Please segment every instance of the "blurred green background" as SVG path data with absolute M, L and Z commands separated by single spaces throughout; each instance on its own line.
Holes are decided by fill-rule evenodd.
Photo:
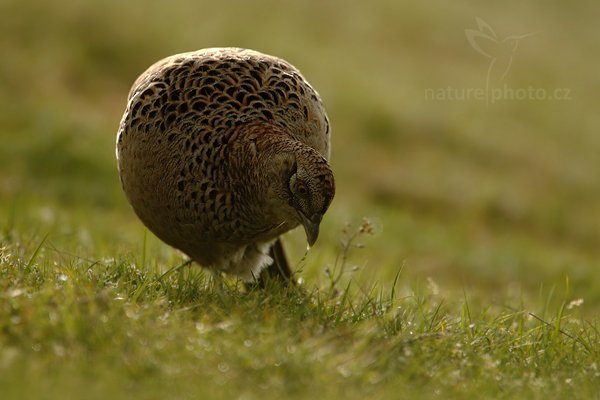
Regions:
M 389 284 L 400 267 L 403 283 L 433 280 L 446 291 L 486 293 L 491 301 L 513 296 L 536 299 L 553 287 L 568 288 L 570 297 L 584 299 L 584 314 L 600 312 L 600 73 L 598 6 L 596 1 L 475 2 L 361 1 L 150 1 L 0 0 L 0 224 L 5 235 L 15 230 L 37 242 L 46 232 L 55 249 L 91 259 L 136 256 L 142 251 L 144 230 L 129 207 L 119 185 L 114 152 L 115 135 L 131 83 L 147 67 L 158 59 L 175 53 L 216 46 L 247 47 L 287 59 L 302 71 L 323 97 L 333 126 L 333 164 L 338 186 L 337 196 L 323 225 L 323 234 L 302 265 L 302 275 L 310 285 L 320 282 L 327 266 L 333 265 L 344 227 L 370 217 L 377 229 L 351 260 L 358 268 L 352 277 L 358 282 Z M 513 89 L 563 90 L 568 99 L 504 98 L 492 103 L 472 98 L 427 98 L 428 92 L 456 93 L 485 88 L 490 61 L 467 41 L 465 29 L 484 31 L 476 18 L 488 24 L 497 36 L 498 65 L 513 59 L 503 82 L 493 75 L 491 85 Z M 147 250 L 157 263 L 169 263 L 176 253 L 150 237 Z M 304 253 L 302 231 L 288 238 L 288 250 L 293 260 L 300 260 Z M 536 32 L 513 47 L 503 38 Z

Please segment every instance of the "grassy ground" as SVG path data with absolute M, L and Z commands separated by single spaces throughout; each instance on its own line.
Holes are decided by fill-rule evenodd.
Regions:
M 1 398 L 377 398 L 597 398 L 600 391 L 600 179 L 600 128 L 596 3 L 511 2 L 499 4 L 392 2 L 243 2 L 202 4 L 191 0 L 168 3 L 141 1 L 5 1 L 0 3 L 0 370 Z M 282 56 L 297 65 L 323 95 L 334 129 L 333 165 L 339 189 L 317 245 L 305 255 L 302 231 L 287 236 L 286 247 L 304 282 L 299 291 L 273 287 L 249 293 L 232 280 L 216 281 L 198 268 L 172 269 L 186 260 L 144 230 L 121 194 L 114 157 L 114 139 L 129 86 L 140 72 L 157 59 L 181 51 L 224 45 L 247 47 Z M 490 61 L 468 43 L 464 30 L 478 28 L 477 16 L 500 37 L 537 33 L 520 40 L 504 81 L 492 70 L 491 88 L 537 89 L 569 96 L 563 99 L 509 99 L 510 92 L 493 103 L 459 94 L 485 88 Z M 511 51 L 499 44 L 498 63 L 510 59 Z

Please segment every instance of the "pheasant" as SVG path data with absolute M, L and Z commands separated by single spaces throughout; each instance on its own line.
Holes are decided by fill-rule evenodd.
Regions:
M 280 238 L 282 234 L 300 225 L 304 227 L 309 247 L 317 240 L 320 223 L 334 196 L 335 190 L 334 176 L 328 161 L 330 156 L 330 124 L 319 95 L 295 67 L 282 59 L 246 49 L 234 48 L 212 48 L 170 56 L 157 62 L 138 77 L 129 93 L 127 106 L 119 127 L 116 150 L 120 181 L 127 198 L 138 217 L 159 239 L 183 252 L 200 265 L 214 271 L 235 275 L 248 282 L 261 282 L 267 275 L 293 283 L 292 273 L 283 251 Z

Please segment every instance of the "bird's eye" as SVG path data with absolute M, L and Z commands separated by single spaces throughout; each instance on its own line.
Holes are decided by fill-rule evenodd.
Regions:
M 299 184 L 296 189 L 297 194 L 302 195 L 300 196 L 305 196 L 308 192 L 308 191 L 307 187 L 303 184 Z
M 297 174 L 293 174 L 290 178 L 289 183 L 289 188 L 291 192 L 294 196 L 301 197 L 305 197 L 308 195 L 309 191 L 308 187 L 305 182 L 301 179 L 297 178 Z

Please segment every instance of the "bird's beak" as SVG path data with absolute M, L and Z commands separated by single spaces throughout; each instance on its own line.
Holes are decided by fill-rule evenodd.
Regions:
M 303 213 L 299 213 L 303 226 L 305 230 L 309 247 L 313 246 L 317 239 L 319 234 L 319 228 L 323 215 L 321 214 L 315 214 L 309 218 L 304 215 Z

